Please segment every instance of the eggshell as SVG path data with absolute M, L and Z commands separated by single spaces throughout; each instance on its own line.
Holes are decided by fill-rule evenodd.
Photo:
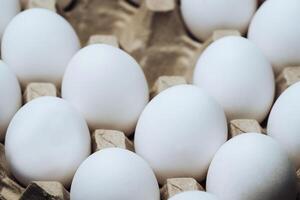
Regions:
M 7 128 L 12 118 L 17 111 L 21 106 L 22 100 L 21 91 L 18 80 L 17 79 L 14 73 L 9 68 L 5 63 L 0 60 L 0 114 L 0 140 L 3 141 L 5 134 Z
M 200 57 L 196 65 L 194 73 L 194 84 L 202 88 L 215 98 L 223 108 L 229 120 L 236 119 L 255 119 L 259 122 L 263 121 L 268 113 L 273 102 L 275 83 L 271 65 L 269 63 L 258 48 L 251 42 L 245 38 L 234 36 L 230 36 L 218 40 L 209 46 Z
M 30 9 L 19 14 L 12 20 L 5 30 L 2 40 L 2 59 L 14 70 L 22 85 L 24 86 L 30 82 L 51 82 L 59 86 L 63 75 L 69 61 L 73 55 L 77 52 L 80 47 L 79 40 L 74 30 L 64 18 L 49 10 L 36 8 L 37 9 Z
M 219 149 L 210 165 L 207 177 L 206 190 L 223 200 L 235 200 L 239 199 L 246 200 L 296 200 L 296 183 L 295 170 L 289 160 L 287 155 L 277 142 L 270 137 L 257 133 L 245 133 L 232 139 L 227 142 Z
M 272 109 L 268 120 L 267 131 L 270 136 L 277 140 L 288 153 L 290 158 L 295 163 L 296 169 L 300 169 L 300 156 L 299 158 L 300 152 L 300 120 L 299 115 L 300 117 L 300 83 L 296 83 L 288 88 L 277 100 L 274 105 Z
M 116 148 L 110 148 L 101 150 L 93 154 L 89 157 L 81 164 L 74 177 L 71 188 L 71 200 L 81 200 L 85 199 L 92 200 L 97 200 L 101 199 L 106 200 L 116 200 L 120 199 L 125 200 L 159 200 L 160 196 L 158 184 L 153 172 L 147 163 L 141 158 L 134 153 L 127 150 Z
M 221 107 L 201 89 L 195 86 L 189 85 L 179 85 L 167 89 L 154 98 L 146 107 L 139 119 L 135 134 L 135 151 L 147 161 L 154 170 L 158 179 L 162 185 L 167 178 L 182 177 L 193 177 L 200 181 L 204 179 L 206 175 L 208 167 L 213 156 L 218 149 L 227 139 L 227 126 L 225 114 Z
M 184 22 L 188 28 L 192 33 L 196 37 L 201 40 L 205 40 L 210 37 L 214 30 L 223 29 L 234 29 L 239 30 L 242 34 L 246 33 L 247 29 L 252 17 L 257 9 L 257 0 L 197 0 L 181 0 L 181 10 Z
M 19 110 L 13 118 L 8 128 L 5 143 L 5 147 L 6 157 L 14 175 L 24 186 L 28 185 L 30 181 L 59 181 L 68 187 L 76 170 L 80 164 L 90 153 L 90 134 L 86 123 L 83 118 L 70 104 L 63 100 L 55 97 L 40 97 L 28 103 Z
M 300 14 L 300 0 L 269 0 L 264 3 L 256 13 L 253 19 L 249 28 L 248 38 L 252 41 L 261 49 L 272 64 L 275 72 L 278 73 L 286 66 L 300 65 L 300 57 L 298 52 L 300 51 L 300 26 L 299 22 Z
M 217 200 L 219 199 L 215 196 L 211 194 L 205 192 L 197 191 L 186 191 L 188 192 L 183 192 L 176 195 L 169 199 L 170 200 Z
M 14 16 L 18 14 L 19 11 L 20 13 L 20 5 L 19 0 L 1 0 L 0 3 L 0 44 L 1 42 L 2 35 L 7 25 Z
M 149 96 L 148 85 L 142 70 L 136 61 L 130 55 L 119 49 L 108 45 L 96 44 L 84 48 L 75 55 L 70 62 L 64 76 L 62 87 L 62 97 L 73 104 L 84 116 L 92 129 L 110 129 L 123 131 L 128 135 L 133 132 L 138 118 L 148 101 Z

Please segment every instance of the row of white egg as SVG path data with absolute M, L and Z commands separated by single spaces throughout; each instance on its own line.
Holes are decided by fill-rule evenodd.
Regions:
M 137 125 L 135 142 L 136 150 L 151 166 L 161 183 L 168 177 L 191 176 L 201 180 L 205 177 L 208 166 L 215 152 L 227 139 L 227 128 L 225 116 L 220 106 L 202 90 L 192 86 L 180 86 L 172 88 L 162 93 L 154 99 L 144 108 L 148 100 L 148 88 L 144 77 L 137 63 L 129 56 L 118 49 L 103 45 L 94 45 L 85 48 L 76 53 L 69 63 L 62 86 L 62 96 L 82 114 L 77 113 L 66 101 L 54 98 L 41 98 L 26 105 L 16 114 L 7 131 L 6 144 L 7 156 L 15 176 L 25 185 L 32 180 L 61 180 L 67 187 L 78 165 L 90 154 L 90 140 L 87 126 L 81 115 L 85 117 L 91 127 L 111 128 L 122 130 L 128 134 L 134 130 L 136 121 L 143 110 Z M 229 37 L 218 41 L 209 47 L 200 58 L 195 73 L 195 83 L 200 85 L 221 104 L 229 118 L 256 118 L 247 114 L 260 115 L 263 119 L 271 106 L 274 90 L 274 80 L 270 65 L 255 46 L 247 40 L 237 37 Z M 271 199 L 293 199 L 295 192 L 293 170 L 284 155 L 269 138 L 253 134 L 249 136 L 244 136 L 226 143 L 217 153 L 208 173 L 207 190 L 228 199 L 237 199 L 248 191 L 247 198 L 252 199 Z M 73 199 L 104 197 L 114 198 L 110 195 L 121 195 L 130 199 L 158 199 L 158 187 L 149 167 L 138 168 L 139 164 L 134 165 L 132 159 L 125 159 L 126 155 L 118 156 L 120 150 L 107 150 L 111 159 L 116 153 L 116 160 L 101 159 L 101 153 L 94 154 L 78 169 L 73 182 L 71 195 Z M 33 50 L 39 58 L 52 62 L 58 52 L 60 56 L 67 51 L 62 49 L 69 44 L 59 39 L 55 39 L 49 44 L 61 44 L 55 41 L 61 41 L 63 45 L 59 48 L 46 44 L 50 35 L 55 38 L 67 33 L 63 38 L 73 38 L 73 31 L 67 23 L 55 14 L 44 10 L 36 9 L 19 14 L 8 27 L 2 47 L 3 56 L 11 54 L 12 61 L 23 62 L 30 60 L 33 65 L 35 56 L 28 54 L 25 59 L 13 59 L 20 48 L 27 47 L 20 55 Z M 268 131 L 283 144 L 298 167 L 297 122 L 297 101 L 299 86 L 295 85 L 289 89 L 279 98 L 271 112 Z M 3 77 L 3 97 L 8 98 L 3 108 L 12 113 L 9 106 L 13 102 L 16 109 L 20 104 L 20 90 L 16 79 L 2 63 L 4 74 L 11 74 Z M 35 76 L 37 72 L 52 72 L 53 65 L 39 70 L 41 64 L 33 69 L 28 69 L 26 65 L 15 65 L 17 70 L 24 71 L 30 76 Z M 40 34 L 26 34 L 21 37 L 20 32 L 32 31 L 32 26 L 37 31 L 44 30 L 47 37 L 43 38 Z M 43 45 L 53 50 L 47 57 L 39 54 L 45 49 Z M 97 186 L 106 184 L 109 188 L 114 187 L 119 193 L 114 192 L 110 189 L 100 190 Z M 244 181 L 249 175 L 243 173 L 247 166 L 251 171 L 253 179 Z M 53 34 L 55 24 L 62 24 L 57 30 L 65 29 L 61 33 Z M 233 188 L 240 186 L 239 190 L 223 187 L 232 184 Z M 131 166 L 124 169 L 118 167 L 127 163 Z M 113 177 L 122 183 L 115 187 L 116 182 Z M 252 110 L 258 109 L 255 113 L 249 112 L 248 107 Z M 18 44 L 23 40 L 32 42 Z M 223 84 L 214 82 L 219 78 Z M 132 185 L 131 190 L 123 185 Z M 46 29 L 45 24 L 50 27 L 53 22 L 52 28 Z M 16 73 L 22 82 L 21 74 Z M 141 183 L 146 187 L 140 190 Z M 277 191 L 275 198 L 272 189 Z M 145 180 L 140 179 L 145 173 Z M 135 180 L 133 174 L 139 175 Z M 40 163 L 48 163 L 42 167 Z M 102 164 L 104 169 L 98 170 Z M 261 187 L 267 188 L 260 192 Z M 134 182 L 128 184 L 129 179 Z
M 280 72 L 282 68 L 288 65 L 300 65 L 300 59 L 297 53 L 300 49 L 299 39 L 300 29 L 298 25 L 298 20 L 300 16 L 299 7 L 300 2 L 297 0 L 276 0 L 266 1 L 256 12 L 258 5 L 258 0 L 220 0 L 216 1 L 196 0 L 181 0 L 181 12 L 185 23 L 190 31 L 200 40 L 204 41 L 211 35 L 214 30 L 221 29 L 236 29 L 245 34 L 249 25 L 248 38 L 256 44 L 260 48 L 271 63 L 276 73 Z M 39 61 L 46 67 L 51 64 L 56 64 L 57 69 L 52 71 L 52 78 L 58 85 L 65 68 L 58 60 L 57 55 L 62 52 L 52 51 L 55 46 L 44 52 L 31 52 L 41 56 Z M 0 38 L 4 30 L 10 19 L 19 12 L 20 8 L 17 0 L 3 0 L 0 9 Z M 63 39 L 67 53 L 60 57 L 60 62 L 66 62 L 68 55 L 74 53 L 78 47 L 78 43 L 75 42 L 76 38 L 70 29 L 61 25 L 57 25 L 57 32 L 51 34 L 56 34 L 63 30 L 66 32 L 65 35 L 70 37 L 64 38 L 62 34 L 58 39 Z M 16 43 L 20 43 L 24 46 L 17 51 L 19 57 L 23 59 L 27 58 L 23 53 L 30 47 L 31 41 L 25 42 L 20 35 L 20 31 L 16 30 Z M 26 82 L 31 79 L 37 79 L 37 77 L 29 77 L 26 73 L 19 71 L 21 82 Z M 55 58 L 52 63 L 43 63 L 45 55 L 52 55 L 54 52 Z M 36 34 L 46 34 L 48 26 L 44 24 L 45 31 L 36 30 Z M 32 34 L 29 25 L 25 33 Z M 48 44 L 52 43 L 50 35 L 44 36 L 49 39 Z M 42 72 L 39 78 L 45 78 Z M 33 64 L 32 68 L 36 67 L 36 63 Z M 21 64 L 15 63 L 18 67 Z M 7 55 L 8 59 L 11 56 Z M 20 57 L 22 55 L 25 57 Z
M 273 66 L 276 73 L 280 72 L 285 65 L 300 65 L 300 59 L 297 53 L 300 49 L 299 39 L 300 29 L 298 23 L 300 17 L 299 6 L 300 2 L 297 0 L 273 0 L 264 2 L 266 0 L 213 0 L 209 1 L 205 0 L 180 0 L 181 4 L 181 11 L 183 19 L 187 27 L 192 34 L 201 41 L 205 41 L 212 34 L 214 30 L 221 29 L 234 29 L 239 30 L 242 34 L 246 34 L 249 26 L 248 38 L 255 43 L 263 52 Z M 257 11 L 258 5 L 263 2 L 262 6 Z M 140 0 L 131 0 L 135 2 L 140 2 Z

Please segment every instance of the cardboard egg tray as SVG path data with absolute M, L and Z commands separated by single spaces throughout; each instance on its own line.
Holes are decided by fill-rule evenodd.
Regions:
M 150 89 L 150 97 L 152 98 L 162 91 L 174 85 L 191 83 L 195 63 L 203 50 L 217 39 L 230 35 L 241 35 L 237 30 L 216 30 L 208 40 L 199 42 L 187 31 L 182 20 L 177 0 L 140 0 L 140 5 L 129 0 L 21 0 L 24 9 L 36 7 L 47 8 L 64 16 L 73 26 L 77 32 L 83 46 L 96 43 L 103 43 L 121 48 L 133 56 L 140 64 L 145 73 Z M 39 181 L 33 182 L 25 188 L 16 181 L 10 172 L 4 154 L 4 146 L 0 143 L 0 200 L 69 200 L 69 192 L 60 182 L 45 182 Z M 135 151 L 132 139 L 127 138 L 124 133 L 116 130 L 92 130 L 92 152 L 111 147 L 117 147 Z M 205 183 L 198 183 L 195 179 L 188 177 L 179 177 L 167 180 L 161 188 L 161 199 L 165 200 L 178 193 L 190 190 L 204 190 Z M 51 83 L 29 83 L 23 92 L 24 104 L 41 96 L 60 96 L 60 91 Z M 256 132 L 265 134 L 266 130 L 254 119 L 236 119 L 229 122 L 229 138 L 248 132 Z M 277 98 L 287 87 L 300 80 L 300 67 L 286 67 L 276 79 L 276 94 Z M 300 184 L 300 169 L 297 173 Z

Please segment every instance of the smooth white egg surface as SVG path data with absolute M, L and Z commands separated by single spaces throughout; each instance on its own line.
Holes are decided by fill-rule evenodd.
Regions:
M 0 94 L 1 98 L 0 103 L 0 139 L 2 142 L 5 136 L 6 130 L 12 118 L 17 111 L 21 106 L 22 102 L 22 98 L 20 86 L 16 76 L 15 75 L 12 71 L 4 62 L 0 60 Z
M 64 76 L 62 87 L 62 97 L 75 106 L 84 116 L 92 129 L 111 129 L 123 131 L 128 135 L 134 131 L 138 118 L 148 101 L 149 97 L 148 85 L 142 70 L 138 63 L 129 55 L 120 49 L 107 45 L 96 44 L 84 48 L 75 55 L 70 62 Z
M 13 17 L 19 13 L 20 11 L 20 5 L 19 0 L 1 0 L 0 3 L 0 43 L 1 45 L 1 41 L 2 35 L 7 25 Z
M 136 152 L 146 160 L 154 170 L 158 179 L 162 185 L 167 178 L 184 177 L 193 177 L 201 181 L 205 178 L 208 167 L 215 153 L 218 149 L 227 139 L 227 126 L 225 114 L 220 105 L 210 97 L 201 89 L 195 86 L 189 85 L 180 85 L 168 89 L 159 94 L 146 106 L 138 121 L 134 139 Z
M 5 140 L 5 151 L 7 160 L 15 177 L 25 186 L 32 181 L 59 181 L 66 187 L 68 187 L 76 170 L 84 159 L 90 155 L 90 136 L 87 124 L 82 116 L 68 103 L 64 100 L 53 97 L 40 97 L 28 103 L 19 110 L 13 118 L 8 128 Z
M 68 22 L 61 16 L 49 10 L 36 8 L 27 10 L 19 14 L 10 22 L 5 31 L 2 40 L 2 45 L 1 47 L 3 60 L 13 69 L 23 86 L 25 86 L 30 82 L 50 82 L 54 83 L 58 86 L 60 86 L 63 75 L 69 61 L 75 53 L 79 50 L 80 46 L 79 40 L 74 30 Z
M 283 92 L 276 101 L 273 107 L 269 116 L 267 128 L 268 135 L 269 135 L 278 141 L 288 153 L 291 159 L 295 163 L 296 169 L 300 168 L 300 117 L 300 83 L 296 83 Z
M 82 163 L 78 169 L 74 177 L 71 188 L 71 200 L 81 200 L 85 199 L 92 200 L 97 200 L 101 199 L 110 200 L 159 200 L 160 196 L 158 183 L 152 170 L 148 164 L 144 160 L 134 153 L 127 150 L 116 148 L 107 148 L 99 151 L 93 154 Z
M 233 36 L 229 36 L 218 40 L 209 46 L 200 57 L 196 65 L 194 73 L 194 84 L 206 90 L 210 95 L 214 97 L 223 108 L 227 116 L 228 120 L 237 119 L 255 119 L 260 122 L 264 120 L 270 109 L 273 103 L 275 83 L 272 68 L 270 64 L 259 49 L 251 42 L 245 38 Z
M 239 136 L 235 137 L 227 142 L 219 149 L 210 165 L 207 177 L 206 187 L 207 191 L 215 195 L 223 200 L 234 200 L 238 199 L 249 200 L 296 200 L 296 176 L 295 171 L 286 153 L 275 140 L 265 135 L 257 133 L 247 133 Z
M 242 34 L 246 33 L 247 29 L 252 17 L 257 9 L 257 0 L 192 0 L 181 0 L 181 10 L 184 22 L 193 35 L 202 41 L 207 39 L 210 37 L 214 30 L 227 29 L 234 29 L 239 30 Z
M 300 52 L 300 26 L 299 22 L 300 16 L 300 0 L 269 0 L 264 3 L 256 13 L 250 25 L 248 34 L 248 38 L 252 41 L 261 49 L 272 64 L 275 72 L 278 73 L 286 66 L 291 66 L 300 65 L 300 57 L 298 52 Z
M 186 191 L 188 192 L 183 192 L 176 195 L 170 198 L 169 200 L 217 200 L 219 199 L 215 196 L 211 194 L 205 192 L 197 191 Z

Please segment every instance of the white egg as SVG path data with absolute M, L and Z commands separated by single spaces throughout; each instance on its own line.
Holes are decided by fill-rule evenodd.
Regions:
M 299 54 L 300 50 L 300 26 L 299 22 L 300 16 L 300 0 L 269 0 L 264 3 L 256 13 L 250 25 L 249 29 L 248 38 L 252 41 L 261 49 L 272 64 L 275 72 L 278 73 L 286 66 L 300 65 L 300 58 Z
M 260 122 L 264 120 L 270 109 L 273 102 L 275 83 L 272 68 L 270 64 L 257 47 L 248 40 L 241 37 L 230 36 L 218 40 L 209 46 L 203 53 L 198 60 L 194 74 L 194 84 L 204 89 L 217 100 L 224 109 L 228 119 L 255 119 Z
M 28 103 L 19 110 L 13 118 L 8 128 L 5 143 L 5 151 L 8 162 L 15 177 L 25 186 L 31 181 L 59 181 L 68 187 L 75 172 L 81 163 L 90 153 L 90 134 L 86 123 L 83 117 L 68 103 L 64 100 L 53 97 L 41 97 Z
M 135 60 L 129 55 L 120 49 L 107 45 L 96 44 L 86 47 L 81 50 L 74 56 L 69 64 L 63 79 L 62 90 L 62 97 L 73 104 L 85 117 L 88 123 L 92 129 L 111 129 L 123 131 L 128 135 L 134 131 L 138 118 L 148 101 L 149 95 L 147 82 L 141 68 Z
M 20 86 L 18 81 L 14 73 L 9 68 L 5 63 L 0 60 L 0 99 L 1 97 L 0 104 L 0 139 L 2 142 L 5 136 L 6 130 L 12 118 L 17 111 L 21 106 L 22 102 L 22 98 Z
M 160 198 L 159 187 L 153 171 L 145 161 L 134 153 L 127 150 L 116 148 L 107 148 L 99 151 L 93 154 L 82 163 L 78 169 L 74 177 L 71 188 L 71 200 L 81 200 L 85 199 L 92 200 L 98 200 L 100 199 L 107 200 L 159 200 Z
M 210 165 L 207 177 L 206 190 L 223 200 L 296 200 L 296 179 L 295 170 L 290 162 L 286 153 L 279 145 L 276 141 L 271 138 L 262 134 L 254 133 L 248 133 L 235 137 L 227 142 L 219 149 Z
M 64 18 L 53 12 L 45 9 L 30 9 L 17 15 L 10 23 L 5 30 L 2 40 L 2 59 L 14 70 L 22 85 L 24 86 L 30 82 L 50 82 L 54 83 L 58 86 L 60 85 L 63 75 L 69 61 L 78 50 L 80 46 L 79 40 L 74 30 L 68 22 Z
M 193 177 L 200 181 L 204 179 L 206 175 L 208 167 L 215 153 L 218 149 L 227 139 L 227 127 L 226 118 L 221 106 L 199 88 L 191 85 L 181 85 L 167 89 L 154 98 L 146 107 L 139 119 L 135 134 L 135 151 L 147 161 L 154 170 L 160 183 L 163 184 L 167 178 L 182 177 Z
M 223 29 L 235 29 L 239 30 L 242 34 L 246 33 L 247 29 L 252 17 L 257 9 L 257 0 L 192 0 L 181 0 L 181 10 L 184 21 L 188 28 L 192 33 L 196 37 L 201 40 L 205 40 L 209 38 L 214 30 Z
M 298 170 L 300 167 L 300 117 L 299 119 L 300 113 L 300 83 L 296 83 L 290 87 L 278 98 L 273 107 L 269 116 L 267 128 L 268 135 L 276 139 L 283 147 L 288 153 L 291 159 L 294 163 Z
M 205 192 L 197 191 L 186 191 L 188 192 L 183 192 L 176 195 L 170 198 L 169 200 L 217 200 L 219 199 L 215 196 L 211 194 Z
M 1 0 L 0 3 L 0 44 L 1 42 L 2 35 L 7 25 L 13 17 L 19 13 L 20 11 L 20 5 L 19 0 Z

